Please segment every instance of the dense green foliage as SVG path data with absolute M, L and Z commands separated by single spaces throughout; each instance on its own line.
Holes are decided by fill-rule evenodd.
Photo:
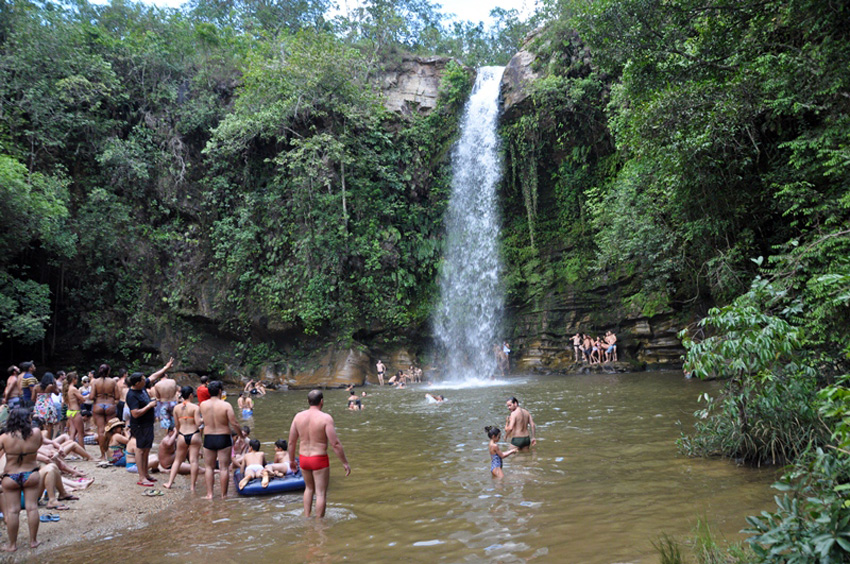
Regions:
M 596 246 L 592 221 L 597 196 L 593 188 L 603 185 L 610 176 L 615 161 L 613 140 L 608 127 L 605 109 L 609 87 L 605 75 L 589 65 L 589 52 L 575 32 L 554 25 L 546 34 L 532 42 L 532 48 L 539 50 L 534 70 L 544 75 L 530 86 L 527 99 L 503 120 L 502 131 L 506 147 L 506 183 L 503 191 L 507 221 L 504 236 L 505 257 L 509 267 L 507 283 L 510 300 L 520 303 L 539 301 L 546 293 L 590 286 L 588 274 L 595 260 Z
M 569 288 L 605 288 L 618 281 L 625 310 L 646 317 L 664 311 L 705 318 L 683 334 L 689 350 L 686 368 L 699 376 L 726 380 L 719 397 L 705 397 L 694 434 L 682 438 L 682 448 L 689 454 L 726 456 L 751 463 L 796 463 L 779 487 L 787 493 L 775 512 L 751 519 L 753 552 L 746 561 L 778 562 L 848 561 L 850 509 L 846 504 L 850 397 L 846 378 L 850 348 L 850 189 L 850 71 L 850 9 L 846 4 L 812 0 L 782 0 L 754 3 L 733 1 L 553 0 L 543 6 L 549 25 L 532 44 L 538 57 L 534 68 L 542 76 L 504 124 L 508 157 L 506 250 L 512 299 L 535 307 L 539 299 Z
M 384 108 L 380 93 L 381 73 L 398 65 L 405 53 L 448 54 L 470 64 L 507 60 L 532 24 L 511 11 L 496 11 L 493 28 L 451 22 L 430 2 L 373 0 L 346 15 L 329 16 L 327 1 L 272 2 L 199 0 L 175 11 L 122 2 L 112 4 L 8 2 L 0 3 L 0 207 L 8 221 L 0 245 L 0 311 L 2 344 L 27 345 L 41 341 L 48 352 L 73 348 L 114 357 L 156 351 L 159 340 L 179 341 L 186 356 L 204 333 L 240 341 L 258 327 L 277 333 L 350 335 L 357 331 L 395 334 L 416 331 L 428 317 L 439 254 L 441 216 L 448 184 L 447 151 L 456 133 L 457 118 L 471 83 L 471 73 L 453 62 L 447 67 L 438 107 L 428 115 L 394 116 Z M 238 352 L 247 358 L 258 342 Z

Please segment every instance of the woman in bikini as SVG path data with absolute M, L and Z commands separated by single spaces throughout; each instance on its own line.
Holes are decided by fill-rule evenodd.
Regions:
M 66 381 L 63 393 L 63 402 L 67 407 L 68 433 L 71 440 L 77 442 L 79 445 L 84 446 L 84 433 L 82 416 L 80 412 L 84 398 L 81 392 L 77 387 L 77 372 L 71 372 L 66 375 Z
M 38 450 L 42 443 L 42 435 L 40 430 L 33 427 L 29 410 L 25 408 L 16 408 L 11 411 L 2 435 L 0 435 L 0 446 L 6 455 L 6 463 L 5 472 L 2 476 L 2 483 L 5 518 L 9 540 L 5 550 L 11 553 L 17 549 L 17 538 L 21 507 L 21 491 L 24 498 L 30 535 L 30 548 L 38 547 L 37 535 L 39 523 L 38 498 L 42 490 L 38 464 L 36 459 Z
M 102 364 L 99 368 L 92 387 L 92 393 L 94 397 L 94 403 L 92 412 L 97 428 L 97 439 L 101 454 L 101 461 L 107 460 L 107 454 L 108 446 L 105 440 L 104 430 L 107 421 L 116 415 L 116 404 L 119 397 L 119 392 L 118 387 L 113 379 L 109 377 L 110 373 L 110 367 L 106 364 Z
M 190 466 L 190 490 L 195 493 L 195 484 L 199 471 L 199 454 L 202 443 L 200 428 L 202 421 L 199 406 L 191 402 L 191 398 L 194 393 L 193 387 L 183 386 L 180 391 L 182 402 L 174 407 L 173 413 L 177 432 L 179 436 L 177 440 L 177 448 L 174 461 L 171 467 L 169 481 L 162 485 L 170 490 L 180 469 L 188 454 Z
M 130 440 L 125 431 L 125 423 L 117 418 L 112 418 L 105 428 L 105 439 L 108 443 L 108 447 L 111 452 L 110 460 L 113 466 L 123 467 L 127 467 L 127 456 L 126 449 Z

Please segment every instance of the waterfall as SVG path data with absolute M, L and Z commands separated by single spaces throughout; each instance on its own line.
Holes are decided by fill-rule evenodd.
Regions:
M 481 67 L 461 121 L 461 135 L 452 152 L 452 189 L 445 221 L 446 229 L 446 248 L 439 278 L 440 299 L 433 321 L 434 334 L 439 351 L 435 351 L 435 360 L 442 365 L 443 380 L 460 381 L 492 378 L 498 370 L 493 346 L 499 343 L 504 304 L 504 294 L 500 279 L 501 264 L 497 242 L 500 226 L 496 189 L 502 170 L 497 132 L 498 98 L 503 67 Z

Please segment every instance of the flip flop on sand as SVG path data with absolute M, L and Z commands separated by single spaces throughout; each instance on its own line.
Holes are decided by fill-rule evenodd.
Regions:
M 156 489 L 151 489 L 143 492 L 142 495 L 150 497 L 161 496 L 165 494 L 161 491 Z
M 70 508 L 70 507 L 64 504 L 59 504 L 55 506 L 53 506 L 47 505 L 46 508 L 50 510 L 62 511 L 71 509 Z
M 100 468 L 108 468 L 112 466 L 113 465 L 108 462 L 104 461 L 100 461 L 96 466 Z
M 142 481 L 137 482 L 137 485 L 150 488 L 150 487 L 154 486 L 154 483 L 147 481 L 142 480 Z
M 79 497 L 72 495 L 68 494 L 68 495 L 61 497 L 56 498 L 60 501 L 69 501 L 67 500 L 75 501 L 80 499 Z
M 59 515 L 48 514 L 44 514 L 39 517 L 40 522 L 57 522 L 61 519 Z

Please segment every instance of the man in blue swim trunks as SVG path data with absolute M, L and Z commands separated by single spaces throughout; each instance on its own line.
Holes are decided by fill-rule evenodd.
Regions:
M 507 400 L 506 405 L 510 412 L 506 423 L 505 432 L 506 438 L 510 437 L 510 443 L 521 451 L 527 450 L 536 443 L 535 433 L 536 427 L 529 411 L 523 408 L 519 407 L 518 401 L 514 396 Z

